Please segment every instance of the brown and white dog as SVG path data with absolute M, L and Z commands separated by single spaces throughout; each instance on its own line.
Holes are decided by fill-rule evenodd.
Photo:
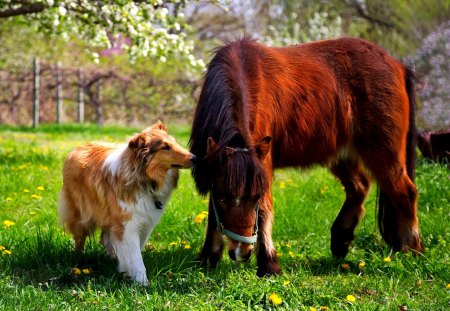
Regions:
M 171 192 L 176 186 L 178 179 L 178 169 L 191 167 L 196 157 L 183 148 L 168 134 L 167 129 L 160 121 L 132 137 L 127 143 L 121 144 L 99 143 L 89 143 L 79 147 L 70 153 L 65 161 L 63 171 L 63 185 L 59 202 L 59 217 L 62 224 L 74 237 L 76 250 L 82 252 L 87 235 L 92 235 L 96 228 L 101 228 L 101 242 L 110 256 L 118 258 L 120 272 L 146 286 L 148 282 L 141 252 L 152 230 L 159 221 Z

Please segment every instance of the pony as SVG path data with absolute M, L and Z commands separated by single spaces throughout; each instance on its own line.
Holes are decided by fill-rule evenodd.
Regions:
M 255 245 L 258 276 L 277 274 L 281 272 L 272 238 L 272 230 L 274 215 L 271 188 L 274 169 L 289 167 L 309 168 L 314 165 L 326 166 L 340 180 L 345 189 L 346 199 L 331 228 L 331 250 L 334 257 L 344 258 L 354 237 L 354 230 L 365 213 L 363 204 L 373 178 L 378 184 L 378 223 L 383 239 L 396 251 L 413 251 L 419 253 L 423 251 L 417 214 L 417 191 L 414 183 L 415 167 L 415 73 L 373 43 L 358 38 L 344 38 L 314 42 L 286 47 L 269 47 L 245 37 L 218 48 L 208 66 L 199 100 L 195 112 L 189 144 L 191 152 L 197 155 L 198 161 L 191 171 L 200 195 L 209 195 L 209 215 L 205 242 L 199 256 L 200 262 L 214 267 L 221 258 L 224 247 L 223 233 L 228 236 L 228 252 L 231 260 L 248 261 Z
M 178 169 L 191 167 L 196 157 L 179 145 L 173 137 L 169 135 L 164 124 L 158 122 L 136 134 L 123 144 L 116 144 L 97 142 L 85 144 L 72 151 L 65 160 L 63 170 L 63 185 L 60 196 L 58 210 L 60 222 L 73 235 L 76 251 L 81 252 L 84 247 L 86 237 L 93 234 L 96 228 L 101 228 L 101 241 L 110 257 L 118 257 L 120 273 L 143 285 L 148 285 L 146 270 L 141 253 L 150 234 L 159 221 L 172 191 L 177 186 L 178 176 Z

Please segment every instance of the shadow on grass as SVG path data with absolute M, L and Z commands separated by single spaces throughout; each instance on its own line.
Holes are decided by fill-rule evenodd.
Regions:
M 132 286 L 138 288 L 142 287 L 124 278 L 117 270 L 118 264 L 117 260 L 109 257 L 96 238 L 88 239 L 84 253 L 75 253 L 70 239 L 53 229 L 48 230 L 39 230 L 31 236 L 8 244 L 14 245 L 13 252 L 10 256 L 0 256 L 0 266 L 3 273 L 11 278 L 12 282 L 17 286 L 34 286 L 42 289 L 61 290 L 69 288 L 84 288 L 92 286 L 108 291 L 112 291 Z M 192 290 L 192 286 L 202 286 L 213 287 L 219 282 L 226 280 L 228 273 L 233 270 L 233 264 L 229 262 L 223 262 L 215 269 L 201 267 L 196 260 L 198 246 L 188 249 L 181 245 L 158 248 L 149 247 L 142 252 L 150 284 L 146 289 L 162 293 L 169 290 L 183 293 Z M 74 273 L 75 268 L 79 269 Z

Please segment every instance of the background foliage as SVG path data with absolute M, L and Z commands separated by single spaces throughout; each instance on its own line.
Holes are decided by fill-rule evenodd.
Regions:
M 447 62 L 448 50 L 446 43 L 450 6 L 450 0 L 396 0 L 390 1 L 368 0 L 251 0 L 247 1 L 227 0 L 204 1 L 164 0 L 149 1 L 129 0 L 106 1 L 68 0 L 7 0 L 0 3 L 0 72 L 4 89 L 16 89 L 25 83 L 29 88 L 29 81 L 24 82 L 23 73 L 30 72 L 32 59 L 37 56 L 50 65 L 60 60 L 66 68 L 88 67 L 91 72 L 114 71 L 113 86 L 102 91 L 104 109 L 107 115 L 106 122 L 116 122 L 123 109 L 116 101 L 130 101 L 131 105 L 148 106 L 148 113 L 138 110 L 133 114 L 167 118 L 177 110 L 177 119 L 189 122 L 198 95 L 202 74 L 211 55 L 211 48 L 245 34 L 271 45 L 285 45 L 343 36 L 357 36 L 377 42 L 392 54 L 415 67 L 420 79 L 419 123 L 421 127 L 436 128 L 449 126 L 448 95 L 445 79 L 450 76 Z M 15 119 L 9 115 L 15 109 L 23 109 L 23 115 L 28 115 L 30 95 L 24 95 L 20 101 L 12 102 L 11 96 L 0 97 L 0 111 L 4 115 L 1 122 L 29 124 L 31 119 Z M 117 90 L 128 85 L 140 86 L 128 88 L 126 97 L 117 96 Z M 95 120 L 95 109 L 88 110 L 87 120 Z M 125 115 L 122 122 L 145 122 L 143 118 L 133 121 Z M 51 114 L 52 106 L 50 102 L 43 115 Z M 75 100 L 68 91 L 66 99 L 69 103 Z M 49 89 L 46 99 L 51 100 L 54 96 Z M 92 100 L 87 103 L 93 107 L 97 104 Z M 74 121 L 69 112 L 67 122 Z

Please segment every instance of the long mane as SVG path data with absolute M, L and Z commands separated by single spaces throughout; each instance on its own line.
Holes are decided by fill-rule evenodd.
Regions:
M 201 160 L 192 170 L 192 174 L 195 180 L 198 191 L 205 196 L 208 192 L 211 185 L 208 176 L 210 168 L 204 160 L 207 153 L 207 141 L 209 137 L 213 138 L 219 147 L 218 153 L 222 152 L 226 147 L 233 147 L 248 148 L 251 142 L 248 123 L 248 82 L 247 73 L 256 67 L 252 60 L 256 60 L 256 57 L 248 57 L 250 53 L 255 53 L 255 42 L 247 37 L 226 45 L 217 49 L 214 57 L 210 62 L 204 79 L 204 83 L 195 114 L 189 143 L 191 152 Z

